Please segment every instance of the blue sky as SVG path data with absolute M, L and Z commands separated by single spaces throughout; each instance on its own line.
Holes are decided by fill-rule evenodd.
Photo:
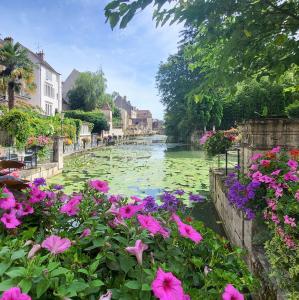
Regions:
M 157 28 L 151 18 L 152 7 L 140 13 L 123 31 L 115 28 L 113 32 L 105 22 L 104 7 L 109 0 L 0 0 L 0 7 L 1 14 L 0 23 L 0 31 L 1 37 L 12 36 L 15 40 L 20 42 L 33 51 L 37 51 L 38 47 L 44 50 L 47 60 L 65 79 L 73 68 L 83 71 L 95 71 L 102 66 L 108 81 L 108 92 L 117 91 L 122 95 L 126 95 L 137 108 L 150 109 L 156 118 L 163 118 L 163 107 L 159 100 L 158 93 L 155 87 L 155 77 L 160 61 L 166 60 L 168 55 L 176 52 L 181 25 L 174 25 L 169 27 Z

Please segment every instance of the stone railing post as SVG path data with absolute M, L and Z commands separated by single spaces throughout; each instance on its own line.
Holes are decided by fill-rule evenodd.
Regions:
M 57 137 L 54 137 L 53 151 L 53 161 L 58 163 L 58 169 L 63 169 L 64 164 L 63 157 L 63 145 L 64 137 L 59 136 L 55 136 Z

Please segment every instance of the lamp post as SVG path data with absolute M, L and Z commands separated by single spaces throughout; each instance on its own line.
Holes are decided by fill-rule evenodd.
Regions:
M 63 124 L 64 114 L 62 111 L 61 116 L 61 136 L 63 136 Z

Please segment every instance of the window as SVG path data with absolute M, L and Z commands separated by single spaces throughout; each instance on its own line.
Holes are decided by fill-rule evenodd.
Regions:
M 52 81 L 52 72 L 48 70 L 46 70 L 46 80 L 48 81 Z
M 51 116 L 53 113 L 53 105 L 50 103 L 46 102 L 45 105 L 45 111 L 46 115 Z
M 46 96 L 54 99 L 54 95 L 55 95 L 53 86 L 47 83 L 45 83 L 44 90 L 45 97 Z

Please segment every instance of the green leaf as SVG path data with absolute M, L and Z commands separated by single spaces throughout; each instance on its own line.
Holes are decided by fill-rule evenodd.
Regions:
M 84 274 L 89 275 L 89 274 L 88 270 L 82 268 L 78 270 L 79 273 L 83 273 Z
M 94 281 L 90 282 L 90 286 L 93 287 L 100 287 L 106 284 L 103 283 L 105 282 L 100 281 L 102 280 L 96 279 L 98 280 L 92 280 Z
M 151 286 L 148 284 L 142 284 L 142 291 L 150 291 L 151 290 Z
M 56 269 L 51 272 L 51 276 L 54 277 L 64 274 L 69 273 L 67 272 L 71 272 L 67 269 L 62 267 L 60 267 Z
M 1 277 L 10 266 L 10 263 L 6 263 L 2 262 L 1 264 L 0 262 L 0 275 Z
M 15 260 L 25 256 L 26 254 L 26 252 L 22 249 L 19 250 L 14 252 L 13 253 L 11 257 L 11 260 Z
M 50 273 L 52 271 L 61 265 L 60 264 L 59 262 L 50 262 L 47 268 Z
M 89 271 L 91 274 L 95 272 L 100 262 L 101 261 L 96 261 L 92 263 L 89 268 Z
M 18 285 L 21 289 L 23 293 L 28 293 L 30 290 L 32 286 L 32 280 L 30 279 L 25 278 L 21 280 Z
M 37 284 L 36 289 L 37 298 L 41 298 L 39 297 L 42 296 L 46 291 L 49 287 L 50 286 L 50 282 L 46 279 L 43 279 Z
M 6 273 L 9 277 L 14 278 L 18 277 L 23 276 L 25 275 L 26 269 L 23 267 L 16 267 L 14 268 L 13 268 L 7 272 Z
M 244 33 L 248 39 L 249 38 L 252 36 L 252 33 L 249 31 L 245 29 L 244 32 Z
M 119 21 L 120 17 L 118 13 L 111 13 L 109 17 L 109 22 L 112 29 L 116 26 Z
M 126 273 L 134 266 L 136 265 L 136 259 L 134 259 L 134 258 L 123 255 L 119 257 L 120 266 L 122 270 Z
M 137 281 L 132 281 L 134 280 L 130 281 L 129 281 L 124 284 L 127 288 L 132 289 L 140 289 L 140 283 Z
M 0 292 L 4 291 L 14 286 L 15 284 L 13 279 L 7 279 L 9 280 L 2 281 L 0 284 Z

